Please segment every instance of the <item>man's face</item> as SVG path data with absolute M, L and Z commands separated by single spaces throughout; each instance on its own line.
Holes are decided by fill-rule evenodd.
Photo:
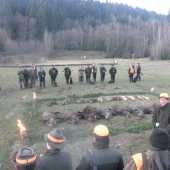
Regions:
M 163 106 L 167 104 L 169 100 L 166 98 L 162 97 L 161 96 L 160 101 L 161 106 Z

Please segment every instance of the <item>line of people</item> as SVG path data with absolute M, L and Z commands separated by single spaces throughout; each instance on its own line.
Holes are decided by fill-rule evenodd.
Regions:
M 134 155 L 129 157 L 126 167 L 124 167 L 124 163 L 120 151 L 117 149 L 109 146 L 109 132 L 108 128 L 104 125 L 97 125 L 94 129 L 94 140 L 93 145 L 94 149 L 87 151 L 81 160 L 79 165 L 77 166 L 76 170 L 137 170 L 169 170 L 170 166 L 170 153 L 167 149 L 169 146 L 170 140 L 170 136 L 168 132 L 164 129 L 158 128 L 155 129 L 150 136 L 150 146 L 149 150 L 145 153 L 138 153 Z M 66 147 L 67 143 L 67 139 L 59 129 L 55 129 L 49 133 L 44 135 L 44 139 L 47 144 L 47 151 L 42 155 L 38 156 L 36 152 L 35 152 L 30 148 L 25 146 L 20 148 L 19 151 L 14 154 L 12 158 L 15 165 L 16 170 L 52 170 L 56 169 L 65 170 L 73 170 L 71 156 L 68 152 L 61 151 Z
M 24 88 L 35 87 L 36 81 L 38 78 L 39 76 L 40 86 L 41 87 L 45 87 L 45 80 L 46 72 L 40 66 L 40 70 L 37 75 L 37 70 L 36 66 L 32 64 L 31 68 L 32 69 L 28 71 L 25 67 L 19 67 L 18 73 L 21 90 L 22 89 L 24 85 Z M 79 84 L 83 84 L 84 76 L 84 72 L 86 76 L 86 82 L 89 83 L 92 74 L 93 80 L 93 82 L 96 83 L 97 71 L 97 67 L 94 62 L 93 65 L 90 69 L 90 65 L 86 65 L 88 66 L 84 69 L 81 64 L 79 68 L 78 69 Z M 58 71 L 53 64 L 50 70 L 49 69 L 49 74 L 51 78 L 51 86 L 57 86 L 57 84 L 56 79 L 58 75 Z M 70 69 L 67 64 L 67 66 L 62 71 L 64 72 L 66 83 L 69 84 L 69 79 L 70 81 L 72 71 Z M 110 83 L 114 83 L 115 81 L 115 76 L 117 72 L 116 68 L 112 65 L 109 71 L 110 77 L 111 75 L 111 79 Z M 128 71 L 129 77 L 129 81 L 132 82 L 136 81 L 133 77 L 135 70 L 134 65 L 131 66 Z M 107 71 L 103 64 L 100 68 L 101 83 L 104 83 L 106 71 Z M 141 76 L 140 78 L 141 71 L 141 67 L 139 63 L 138 62 L 137 71 L 137 78 L 140 82 L 141 80 Z M 30 84 L 29 82 L 30 79 Z

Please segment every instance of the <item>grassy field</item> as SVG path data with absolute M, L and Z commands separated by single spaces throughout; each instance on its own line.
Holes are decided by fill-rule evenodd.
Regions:
M 155 102 L 157 102 L 159 93 L 164 92 L 170 93 L 169 87 L 170 81 L 170 69 L 168 61 L 161 61 L 157 62 L 146 60 L 119 60 L 119 65 L 115 66 L 117 67 L 116 82 L 113 84 L 108 84 L 110 77 L 109 73 L 110 65 L 105 65 L 107 70 L 104 84 L 100 84 L 100 75 L 98 71 L 96 85 L 87 85 L 85 81 L 83 85 L 80 85 L 78 81 L 78 73 L 77 75 L 78 66 L 70 66 L 72 71 L 73 85 L 66 85 L 65 78 L 62 71 L 64 66 L 57 67 L 59 74 L 57 78 L 58 87 L 50 87 L 50 78 L 48 74 L 49 67 L 43 67 L 47 74 L 46 79 L 46 87 L 40 90 L 38 80 L 35 89 L 28 89 L 20 90 L 17 73 L 17 68 L 4 68 L 0 67 L 0 85 L 1 87 L 0 96 L 0 161 L 4 170 L 10 170 L 15 168 L 11 161 L 12 155 L 23 145 L 31 147 L 39 154 L 45 152 L 46 148 L 46 144 L 43 139 L 43 135 L 54 129 L 43 124 L 42 119 L 42 115 L 44 111 L 56 111 L 60 112 L 58 116 L 62 117 L 67 108 L 71 108 L 80 111 L 82 111 L 85 106 L 90 105 L 97 108 L 102 106 L 110 108 L 114 105 L 119 105 L 125 108 L 129 105 L 133 103 L 139 106 L 142 104 L 151 105 Z M 130 119 L 120 116 L 114 116 L 109 121 L 105 120 L 96 120 L 93 124 L 85 120 L 80 120 L 79 124 L 73 125 L 66 122 L 57 124 L 56 128 L 61 129 L 68 140 L 68 145 L 64 150 L 69 152 L 71 154 L 74 168 L 75 169 L 79 162 L 79 158 L 77 150 L 77 143 L 82 157 L 86 151 L 93 148 L 92 144 L 93 140 L 93 130 L 96 125 L 101 124 L 107 125 L 111 129 L 110 142 L 110 146 L 118 148 L 122 154 L 125 163 L 130 154 L 129 147 L 132 146 L 133 154 L 139 152 L 143 152 L 147 150 L 149 146 L 149 137 L 153 129 L 147 130 L 143 130 L 139 133 L 129 133 L 126 129 L 137 124 L 150 123 L 151 121 L 151 115 L 147 115 L 142 119 L 132 114 Z M 92 95 L 98 97 L 104 97 L 110 94 L 111 96 L 122 95 L 143 95 L 149 97 L 151 100 L 140 101 L 142 100 L 130 101 L 117 101 L 89 104 L 75 104 L 63 106 L 61 101 L 68 96 L 80 96 L 86 99 Z M 136 66 L 139 61 L 141 64 L 143 76 L 141 76 L 142 81 L 135 83 L 129 83 L 127 72 L 127 69 L 133 64 Z M 20 119 L 26 127 L 28 133 L 27 137 L 22 140 L 19 133 L 19 129 L 17 126 L 17 119 Z M 99 63 L 110 63 L 112 60 L 101 60 L 93 59 L 93 61 L 89 60 L 82 61 L 76 60 L 75 63 L 88 63 L 92 62 Z M 51 107 L 47 107 L 46 104 L 50 99 L 57 101 L 58 104 Z M 32 91 L 37 93 L 37 98 L 35 101 L 35 110 L 33 107 Z M 150 93 L 151 86 L 155 89 L 154 93 Z M 66 60 L 60 62 L 67 63 L 71 62 Z M 55 64 L 60 63 L 57 60 L 53 62 Z M 97 65 L 99 71 L 100 65 Z

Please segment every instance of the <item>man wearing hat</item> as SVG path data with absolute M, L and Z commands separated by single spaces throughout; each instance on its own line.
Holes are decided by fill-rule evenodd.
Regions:
M 116 68 L 115 68 L 113 64 L 112 66 L 109 71 L 109 72 L 111 76 L 111 80 L 114 84 L 115 80 L 115 75 L 117 72 Z
M 121 153 L 115 148 L 111 148 L 109 145 L 109 131 L 107 127 L 103 125 L 97 125 L 94 130 L 94 140 L 93 147 L 94 145 L 94 150 L 87 151 L 80 163 L 76 169 L 77 170 L 89 170 L 93 169 L 104 170 L 123 170 L 124 166 L 124 165 Z
M 55 86 L 56 82 L 55 83 L 56 79 L 57 75 L 58 75 L 58 71 L 54 66 L 53 64 L 50 70 L 49 69 L 49 74 L 51 78 L 51 86 Z
M 162 93 L 159 95 L 160 105 L 161 106 L 156 107 L 152 117 L 152 124 L 154 128 L 157 127 L 162 128 L 167 130 L 170 135 L 170 110 L 169 95 L 168 93 Z
M 88 85 L 91 75 L 91 69 L 88 64 L 86 70 L 85 68 L 86 80 L 86 81 Z
M 37 153 L 34 152 L 31 148 L 25 147 L 21 147 L 18 152 L 16 152 L 13 156 L 13 158 L 12 158 L 15 165 L 16 170 L 35 170 L 37 165 Z
M 105 75 L 106 70 L 107 71 L 103 64 L 102 65 L 100 68 L 101 79 L 101 83 L 104 83 Z
M 170 168 L 170 154 L 168 150 L 167 149 L 169 145 L 170 141 L 170 137 L 168 132 L 165 129 L 157 128 L 152 133 L 150 137 L 150 146 L 149 150 L 145 153 L 139 153 L 134 155 L 129 159 L 127 164 L 124 170 L 169 170 Z
M 54 129 L 54 130 L 49 133 L 50 134 L 45 134 L 44 137 L 45 142 L 47 142 L 47 150 L 44 154 L 40 159 L 38 162 L 38 168 L 39 166 L 41 170 L 52 170 L 56 169 L 65 170 L 72 170 L 72 163 L 70 154 L 66 152 L 61 152 L 61 150 L 65 148 L 67 144 L 67 141 L 63 134 L 60 130 Z
M 140 72 L 141 74 L 141 68 L 140 63 L 137 63 L 137 73 L 138 81 L 141 81 Z
M 40 70 L 38 73 L 39 78 L 40 82 L 40 89 L 42 86 L 42 82 L 45 89 L 45 79 L 46 73 L 41 67 Z

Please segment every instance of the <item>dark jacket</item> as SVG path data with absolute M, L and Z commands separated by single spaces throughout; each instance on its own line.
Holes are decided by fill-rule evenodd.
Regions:
M 106 70 L 107 71 L 105 67 L 100 67 L 100 73 L 101 75 L 105 75 Z
M 71 75 L 71 71 L 69 67 L 65 67 L 67 68 L 64 68 L 65 72 L 65 76 L 70 76 Z
M 109 73 L 112 74 L 116 74 L 117 72 L 116 68 L 115 67 L 111 67 L 113 68 L 110 68 Z
M 147 157 L 149 158 L 148 161 L 148 170 L 169 170 L 170 168 L 170 154 L 168 150 L 161 150 L 157 148 L 155 148 L 151 146 L 149 150 L 146 153 Z M 126 170 L 137 170 L 137 169 L 134 159 L 131 157 L 130 157 L 127 163 L 125 168 L 123 169 Z M 141 166 L 140 170 L 145 170 L 142 165 L 142 168 Z M 141 162 L 139 161 L 138 161 L 139 163 Z
M 155 126 L 155 125 L 158 121 L 159 125 L 159 128 L 162 128 L 167 130 L 170 135 L 170 103 L 168 102 L 165 106 L 161 107 L 161 106 L 156 107 L 152 117 L 152 123 L 154 128 Z
M 47 150 L 44 155 L 44 156 L 39 159 L 38 162 L 37 168 L 34 170 L 72 170 L 72 163 L 70 154 L 66 152 L 61 152 L 61 150 Z M 43 167 L 45 166 L 46 168 Z
M 118 150 L 114 148 L 109 147 L 109 144 L 104 144 L 100 142 L 96 142 L 94 143 L 93 144 L 95 149 L 93 150 L 95 157 L 97 165 L 97 169 L 100 170 L 123 170 L 124 166 L 124 165 L 123 161 L 122 156 Z M 76 169 L 77 170 L 93 170 L 91 158 L 89 154 L 89 152 L 87 152 L 82 159 L 80 163 Z
M 58 73 L 58 70 L 54 67 L 53 69 L 52 67 L 49 71 L 49 75 L 52 77 L 57 77 Z
M 27 79 L 29 74 L 27 69 L 23 69 L 24 78 L 26 78 Z
M 137 73 L 140 73 L 141 71 L 141 66 L 139 66 L 141 65 L 137 66 Z
M 85 70 L 86 77 L 87 76 L 91 76 L 91 68 L 89 67 L 88 66 Z
M 43 69 L 42 71 L 39 71 L 38 74 L 39 78 L 40 76 L 40 81 L 41 79 L 45 79 L 46 73 Z

